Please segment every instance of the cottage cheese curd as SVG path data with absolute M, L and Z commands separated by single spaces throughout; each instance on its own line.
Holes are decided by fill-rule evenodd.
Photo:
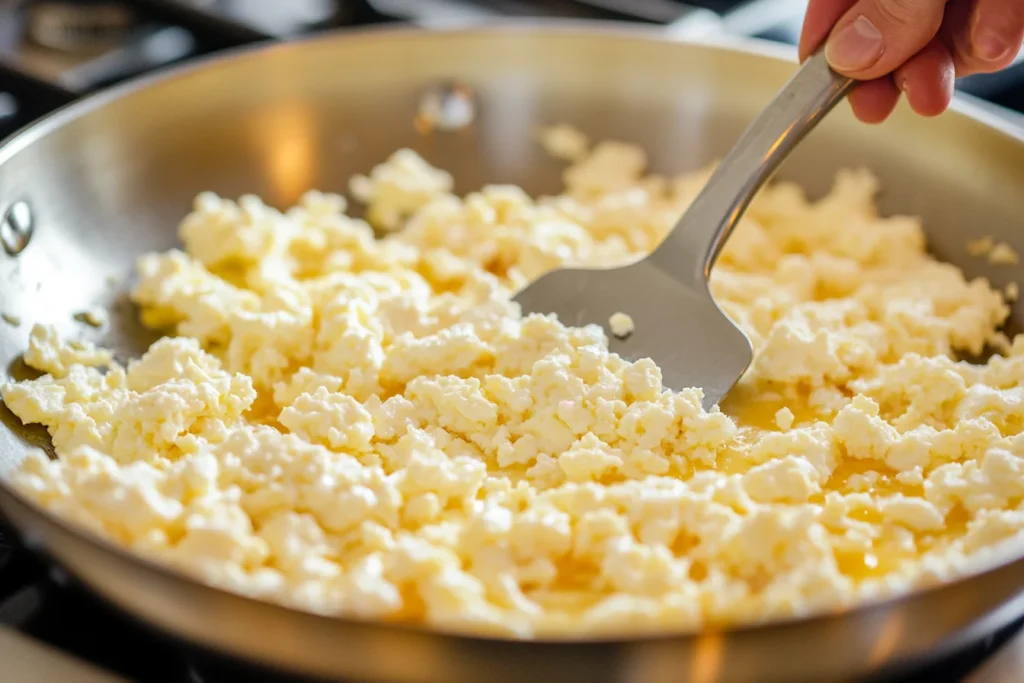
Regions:
M 23 421 L 48 427 L 58 458 L 33 453 L 13 476 L 16 487 L 46 508 L 140 554 L 220 587 L 316 612 L 416 623 L 465 632 L 531 637 L 693 629 L 831 610 L 955 577 L 1020 546 L 1024 524 L 1024 338 L 1010 344 L 997 331 L 1009 312 L 999 292 L 926 255 L 923 229 L 914 217 L 879 217 L 872 202 L 876 182 L 866 172 L 842 172 L 829 196 L 812 203 L 795 186 L 781 183 L 762 192 L 729 242 L 712 276 L 712 290 L 725 311 L 747 331 L 757 351 L 752 367 L 722 411 L 702 409 L 700 389 L 665 390 L 656 364 L 611 356 L 602 328 L 568 328 L 549 316 L 521 316 L 510 295 L 529 280 L 566 262 L 611 265 L 651 250 L 701 188 L 705 172 L 674 178 L 644 175 L 645 153 L 629 145 L 603 142 L 566 168 L 564 194 L 534 200 L 515 187 L 491 186 L 462 198 L 451 194 L 451 177 L 404 150 L 353 184 L 389 237 L 376 241 L 369 224 L 347 216 L 344 198 L 312 191 L 283 214 L 250 195 L 236 202 L 203 193 L 179 229 L 185 250 L 142 256 L 134 296 L 146 324 L 176 331 L 123 368 L 103 349 L 60 341 L 49 328 L 35 327 L 25 361 L 46 375 L 2 387 L 3 400 Z M 956 353 L 979 354 L 989 344 L 1005 351 L 982 366 L 956 362 Z
M 622 312 L 615 312 L 609 319 L 609 327 L 613 335 L 619 338 L 625 338 L 631 335 L 635 330 L 635 323 L 631 316 Z

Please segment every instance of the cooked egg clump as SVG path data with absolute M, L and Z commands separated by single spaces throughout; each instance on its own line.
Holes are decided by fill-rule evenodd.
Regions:
M 631 335 L 635 330 L 635 323 L 631 316 L 622 312 L 616 312 L 609 318 L 609 327 L 614 337 L 625 338 Z
M 1011 344 L 997 331 L 1009 312 L 999 292 L 926 254 L 923 228 L 914 217 L 879 217 L 874 205 L 875 181 L 867 172 L 840 172 L 831 193 L 816 202 L 785 182 L 763 190 L 726 246 L 711 279 L 714 296 L 755 345 L 755 363 L 722 410 L 704 410 L 699 388 L 665 389 L 656 363 L 617 357 L 600 327 L 569 328 L 550 316 L 523 316 L 510 297 L 526 282 L 565 263 L 607 265 L 628 262 L 654 248 L 699 191 L 707 173 L 671 178 L 645 174 L 645 152 L 622 143 L 601 143 L 566 169 L 564 193 L 535 200 L 514 186 L 490 186 L 462 198 L 451 193 L 450 177 L 406 149 L 358 180 L 359 194 L 390 234 L 379 241 L 368 224 L 348 216 L 342 197 L 312 191 L 283 213 L 248 195 L 237 202 L 202 193 L 179 230 L 184 250 L 142 256 L 134 296 L 146 325 L 175 330 L 125 367 L 92 345 L 62 343 L 50 328 L 35 327 L 25 361 L 46 375 L 2 387 L 3 400 L 22 421 L 48 427 L 57 458 L 34 452 L 12 476 L 17 488 L 46 509 L 138 553 L 224 589 L 320 613 L 424 624 L 440 629 L 515 637 L 568 636 L 698 629 L 830 610 L 955 578 L 1020 547 L 1024 525 L 1024 338 Z M 954 360 L 993 345 L 1005 352 L 980 366 Z

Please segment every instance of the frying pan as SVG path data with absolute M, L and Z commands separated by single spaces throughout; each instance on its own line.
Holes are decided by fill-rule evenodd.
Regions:
M 460 192 L 491 182 L 518 183 L 533 193 L 557 188 L 560 167 L 529 142 L 537 125 L 571 121 L 596 139 L 622 139 L 650 149 L 655 170 L 677 172 L 694 169 L 723 153 L 794 68 L 776 50 L 760 43 L 682 43 L 650 30 L 550 22 L 429 32 L 402 29 L 334 35 L 237 54 L 127 85 L 72 105 L 15 136 L 0 148 L 0 245 L 0 310 L 26 320 L 22 327 L 0 326 L 0 359 L 15 375 L 31 322 L 53 323 L 64 334 L 110 345 L 123 359 L 139 354 L 151 340 L 124 299 L 124 284 L 139 253 L 175 246 L 175 227 L 201 189 L 231 196 L 253 192 L 278 206 L 290 205 L 307 188 L 342 191 L 350 174 L 364 171 L 401 146 L 410 146 L 454 175 Z M 952 584 L 840 613 L 719 632 L 583 642 L 527 642 L 455 636 L 433 631 L 312 615 L 213 589 L 152 564 L 47 514 L 0 484 L 0 508 L 28 544 L 49 554 L 95 593 L 133 616 L 183 639 L 285 671 L 360 680 L 421 681 L 582 681 L 809 682 L 851 680 L 936 656 L 1023 613 L 1024 559 L 1014 559 Z M 868 166 L 883 182 L 882 210 L 923 215 L 934 253 L 1001 286 L 1020 275 L 1019 268 L 993 268 L 965 254 L 965 241 L 988 234 L 1024 252 L 1024 134 L 962 100 L 946 116 L 926 121 L 901 110 L 881 128 L 859 125 L 844 110 L 829 118 L 786 163 L 781 176 L 801 182 L 812 195 L 824 192 L 839 167 Z M 425 96 L 434 98 L 455 80 L 472 99 L 473 121 L 460 129 L 418 133 L 414 121 Z M 0 437 L 0 475 L 16 465 L 29 445 L 46 444 L 46 437 L 5 412 Z M 114 313 L 108 330 L 86 332 L 71 316 L 98 303 Z

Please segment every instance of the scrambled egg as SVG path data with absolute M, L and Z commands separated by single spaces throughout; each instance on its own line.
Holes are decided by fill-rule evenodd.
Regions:
M 614 336 L 620 338 L 625 338 L 631 335 L 635 330 L 635 323 L 631 316 L 622 312 L 615 312 L 609 319 L 609 328 Z
M 968 254 L 977 257 L 986 257 L 992 265 L 1017 265 L 1020 261 L 1020 256 L 1012 247 L 1004 242 L 997 243 L 991 236 L 984 236 L 980 238 L 968 241 L 966 248 Z
M 48 427 L 58 458 L 33 453 L 12 477 L 18 489 L 48 510 L 156 561 L 228 590 L 321 613 L 417 623 L 447 630 L 518 637 L 587 635 L 695 629 L 833 610 L 957 577 L 1021 547 L 1024 511 L 1024 338 L 1011 343 L 998 331 L 1009 312 L 999 291 L 926 254 L 923 229 L 914 217 L 879 217 L 873 204 L 876 183 L 867 172 L 841 172 L 830 195 L 811 202 L 792 184 L 778 184 L 761 192 L 712 273 L 712 293 L 755 344 L 756 361 L 722 410 L 704 411 L 699 388 L 667 391 L 652 360 L 628 361 L 609 353 L 602 328 L 568 328 L 549 316 L 522 316 L 509 297 L 523 284 L 560 264 L 618 264 L 652 250 L 699 190 L 707 173 L 670 178 L 644 174 L 645 154 L 628 144 L 602 143 L 567 167 L 563 195 L 533 199 L 516 187 L 491 186 L 462 198 L 451 194 L 451 177 L 406 149 L 353 183 L 370 216 L 392 234 L 378 241 L 367 223 L 348 216 L 341 196 L 312 192 L 284 213 L 249 195 L 236 202 L 203 193 L 179 229 L 185 250 L 142 256 L 134 297 L 148 326 L 175 330 L 125 367 L 93 345 L 62 343 L 49 328 L 35 327 L 25 361 L 46 375 L 2 387 L 3 400 L 22 421 Z M 993 346 L 1003 352 L 981 366 L 954 360 Z

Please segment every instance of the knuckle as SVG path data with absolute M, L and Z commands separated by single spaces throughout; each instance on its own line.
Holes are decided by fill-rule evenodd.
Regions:
M 875 6 L 881 21 L 886 27 L 904 29 L 922 24 L 922 13 L 927 10 L 920 0 L 879 0 Z
M 1011 49 L 1001 56 L 994 59 L 981 53 L 977 45 L 971 40 L 965 40 L 963 47 L 957 46 L 957 53 L 958 62 L 962 61 L 966 67 L 965 71 L 969 71 L 973 73 L 994 73 L 1009 67 L 1015 62 L 1020 48 Z
M 1015 55 L 1009 54 L 995 60 L 987 60 L 976 57 L 972 60 L 976 73 L 994 73 L 1002 70 L 1008 67 L 1013 63 Z

